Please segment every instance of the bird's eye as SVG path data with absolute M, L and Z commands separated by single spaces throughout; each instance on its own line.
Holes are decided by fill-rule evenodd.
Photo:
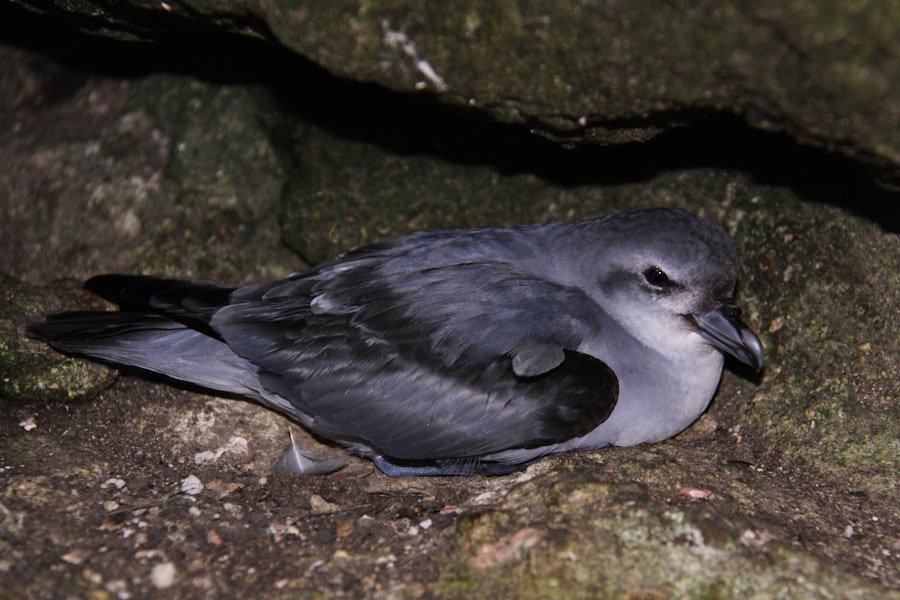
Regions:
M 652 266 L 644 271 L 643 275 L 646 281 L 652 286 L 658 288 L 667 288 L 673 286 L 674 284 L 669 278 L 663 270 L 656 266 Z

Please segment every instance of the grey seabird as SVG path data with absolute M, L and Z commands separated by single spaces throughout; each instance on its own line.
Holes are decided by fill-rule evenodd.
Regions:
M 705 411 L 720 381 L 724 352 L 759 371 L 764 362 L 760 340 L 741 319 L 733 300 L 738 262 L 734 246 L 722 227 L 681 209 L 656 209 L 628 212 L 590 220 L 510 227 L 424 231 L 350 252 L 275 282 L 233 288 L 205 281 L 124 275 L 101 275 L 88 280 L 85 287 L 119 306 L 120 311 L 63 313 L 30 327 L 30 333 L 61 351 L 121 366 L 134 367 L 212 390 L 246 396 L 284 414 L 316 434 L 369 458 L 387 475 L 507 474 L 551 453 L 662 441 L 684 430 Z M 295 470 L 313 474 L 335 470 L 332 462 L 281 460 Z

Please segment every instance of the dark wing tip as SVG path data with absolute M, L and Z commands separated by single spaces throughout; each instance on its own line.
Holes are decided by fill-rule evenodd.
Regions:
M 161 278 L 154 277 L 150 278 L 138 275 L 110 274 L 102 274 L 90 278 L 84 283 L 83 287 L 87 290 L 99 296 L 108 301 L 121 306 L 129 297 L 133 298 L 134 294 L 126 294 L 127 289 L 143 281 L 148 280 L 158 282 Z
M 221 285 L 208 281 L 140 275 L 107 274 L 95 276 L 83 284 L 86 289 L 119 306 L 122 311 L 159 314 L 211 336 L 219 337 L 210 325 L 210 320 L 215 312 L 228 302 L 235 288 Z
M 46 342 L 50 341 L 52 338 L 52 330 L 48 326 L 48 322 L 44 321 L 45 322 L 30 322 L 25 325 L 25 333 L 29 338 Z
M 595 357 L 566 348 L 563 363 L 544 377 L 534 381 L 536 385 L 546 386 L 546 405 L 542 412 L 541 439 L 534 441 L 539 445 L 562 442 L 585 435 L 608 419 L 616 405 L 619 392 L 618 378 L 608 365 Z
M 111 313 L 84 311 L 85 312 L 65 312 L 46 316 L 44 321 L 30 322 L 26 324 L 25 331 L 28 337 L 49 343 L 59 342 L 70 338 L 74 335 L 81 336 L 86 330 L 90 330 L 104 318 L 97 315 L 107 315 Z

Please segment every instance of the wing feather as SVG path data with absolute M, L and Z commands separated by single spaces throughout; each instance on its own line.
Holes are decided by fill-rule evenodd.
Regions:
M 230 304 L 214 314 L 211 325 L 236 353 L 259 367 L 261 386 L 290 401 L 316 433 L 379 454 L 404 459 L 467 457 L 515 448 L 540 446 L 582 435 L 607 418 L 615 404 L 618 390 L 616 377 L 603 362 L 576 352 L 585 332 L 598 324 L 586 322 L 597 309 L 582 292 L 524 273 L 505 261 L 466 261 L 418 270 L 413 260 L 403 270 L 381 255 L 355 257 L 353 268 L 341 263 L 295 275 L 275 284 L 237 290 Z M 536 345 L 564 349 L 564 360 L 546 363 L 550 370 L 527 377 L 517 376 L 511 364 L 518 348 Z

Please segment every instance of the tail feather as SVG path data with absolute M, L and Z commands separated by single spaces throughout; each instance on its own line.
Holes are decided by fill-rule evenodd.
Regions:
M 154 332 L 158 333 L 168 331 L 186 329 L 184 325 L 159 315 L 119 312 L 86 312 L 68 312 L 48 316 L 44 322 L 29 323 L 26 330 L 30 337 L 41 340 L 60 350 L 73 354 L 91 355 L 89 350 L 95 347 L 102 348 L 108 346 L 116 340 L 141 339 Z
M 116 312 L 74 312 L 50 316 L 44 323 L 31 323 L 27 329 L 28 335 L 46 342 L 60 351 L 74 355 L 87 357 L 116 366 L 137 368 L 213 390 L 260 398 L 260 388 L 256 367 L 237 355 L 222 341 L 171 319 L 155 314 Z

